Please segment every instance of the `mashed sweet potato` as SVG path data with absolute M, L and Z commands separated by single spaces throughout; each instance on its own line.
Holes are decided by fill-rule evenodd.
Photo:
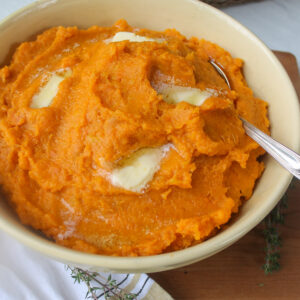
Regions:
M 35 41 L 22 43 L 15 52 L 11 64 L 0 69 L 0 183 L 4 193 L 22 222 L 42 231 L 59 244 L 84 252 L 123 256 L 151 255 L 184 248 L 203 241 L 229 220 L 232 214 L 237 212 L 243 201 L 250 198 L 256 181 L 264 169 L 263 163 L 257 160 L 264 152 L 257 144 L 246 135 L 238 116 L 242 116 L 262 130 L 268 133 L 267 103 L 254 97 L 241 72 L 242 60 L 231 57 L 229 53 L 213 43 L 195 38 L 187 39 L 174 29 L 161 32 L 132 28 L 123 19 L 110 28 L 94 26 L 86 30 L 59 27 L 50 29 L 39 35 Z M 124 159 L 140 149 L 160 147 L 167 144 L 172 146 L 162 160 L 153 178 L 142 192 L 133 192 L 112 184 L 107 175 Z M 173 104 L 165 101 L 159 91 L 162 85 L 198 88 L 212 93 L 200 107 L 183 101 Z M 30 104 L 53 74 L 63 74 L 67 70 L 72 72 L 61 81 L 52 103 L 39 109 Z M 157 41 L 133 42 L 128 41 L 111 42 L 111 38 L 118 32 L 124 31 L 151 38 Z M 231 81 L 232 91 L 228 88 L 224 81 L 211 65 L 208 59 L 213 59 L 223 67 Z

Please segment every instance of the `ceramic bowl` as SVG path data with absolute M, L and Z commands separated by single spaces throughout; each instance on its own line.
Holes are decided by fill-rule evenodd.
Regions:
M 0 63 L 7 64 L 16 45 L 33 37 L 47 28 L 60 25 L 65 26 L 77 26 L 81 28 L 86 28 L 93 25 L 110 26 L 118 19 L 123 18 L 130 24 L 134 26 L 156 30 L 163 30 L 167 28 L 175 28 L 188 37 L 193 36 L 206 39 L 216 43 L 228 51 L 235 57 L 240 57 L 245 61 L 244 74 L 249 85 L 257 96 L 269 102 L 269 115 L 271 123 L 271 133 L 274 138 L 295 150 L 299 150 L 300 122 L 298 100 L 289 78 L 282 66 L 272 52 L 253 34 L 235 20 L 218 10 L 199 1 L 189 0 L 61 0 L 46 0 L 36 2 L 18 11 L 7 18 L 0 23 Z M 201 244 L 182 250 L 170 253 L 145 257 L 113 257 L 83 253 L 62 247 L 47 239 L 31 229 L 21 224 L 16 216 L 8 207 L 4 201 L 0 201 L 0 228 L 24 244 L 48 256 L 65 263 L 110 272 L 153 272 L 176 268 L 202 260 L 224 249 L 239 239 L 254 227 L 267 215 L 280 199 L 290 182 L 292 176 L 267 155 L 265 159 L 266 168 L 254 191 L 253 196 L 242 207 L 237 217 L 226 229 Z

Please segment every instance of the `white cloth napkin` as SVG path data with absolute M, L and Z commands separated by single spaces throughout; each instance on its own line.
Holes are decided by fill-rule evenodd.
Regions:
M 18 242 L 1 231 L 0 233 L 0 300 L 59 300 L 64 299 L 81 300 L 85 299 L 87 289 L 84 283 L 78 284 L 74 284 L 74 280 L 71 276 L 70 271 L 65 269 L 64 265 L 46 257 L 22 245 Z M 151 299 L 150 294 L 153 294 L 153 285 L 155 285 L 156 293 L 160 288 L 159 295 L 164 295 L 164 299 L 171 299 L 168 295 L 145 274 L 136 275 L 134 274 L 112 274 L 112 278 L 115 279 L 120 288 L 126 289 L 132 293 L 137 294 L 137 299 Z M 107 278 L 108 274 L 101 273 L 102 276 Z M 99 300 L 105 299 L 103 295 Z
M 22 245 L 1 231 L 0 232 L 0 299 L 3 300 L 38 300 L 45 299 L 45 300 L 76 299 L 81 300 L 85 298 L 86 290 L 84 285 L 74 285 L 73 280 L 66 271 L 63 264 L 56 262 L 41 255 Z

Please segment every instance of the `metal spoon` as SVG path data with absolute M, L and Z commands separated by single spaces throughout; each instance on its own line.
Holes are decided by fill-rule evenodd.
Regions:
M 278 142 L 266 134 L 244 119 L 240 117 L 244 127 L 246 134 L 254 140 L 263 148 L 280 164 L 285 168 L 298 179 L 300 179 L 300 155 Z M 217 63 L 212 60 L 209 60 L 210 63 L 223 78 L 230 89 L 231 87 L 229 80 L 224 71 Z

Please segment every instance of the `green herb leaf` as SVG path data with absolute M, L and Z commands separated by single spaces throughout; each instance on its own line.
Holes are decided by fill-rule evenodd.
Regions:
M 266 274 L 270 274 L 280 269 L 280 249 L 282 246 L 282 239 L 280 235 L 279 229 L 279 225 L 284 224 L 284 219 L 285 215 L 284 211 L 288 206 L 287 202 L 288 200 L 287 192 L 280 201 L 267 217 L 264 219 L 263 224 L 264 226 L 263 233 L 265 240 L 266 245 L 265 250 L 265 262 L 262 268 Z M 290 183 L 290 188 L 293 188 L 295 179 Z
M 108 300 L 110 299 L 129 300 L 133 300 L 137 299 L 137 295 L 132 293 L 128 293 L 122 289 L 118 286 L 116 280 L 112 279 L 111 273 L 105 282 L 100 281 L 98 277 L 100 277 L 97 272 L 92 272 L 79 268 L 68 266 L 64 267 L 71 272 L 71 276 L 74 280 L 74 283 L 80 283 L 84 282 L 87 287 L 86 299 L 90 299 L 97 300 L 102 293 L 104 294 L 104 298 Z

